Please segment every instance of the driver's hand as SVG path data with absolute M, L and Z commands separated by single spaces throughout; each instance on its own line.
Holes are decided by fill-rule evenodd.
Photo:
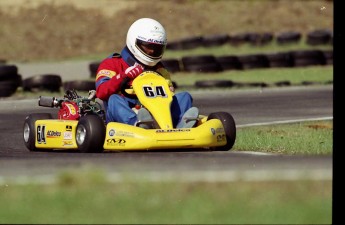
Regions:
M 142 66 L 137 64 L 137 65 L 132 66 L 127 68 L 125 71 L 126 78 L 127 77 L 131 78 L 129 79 L 133 79 L 135 78 L 143 72 L 143 68 Z
M 171 92 L 175 92 L 175 88 L 173 86 L 169 86 L 169 88 Z

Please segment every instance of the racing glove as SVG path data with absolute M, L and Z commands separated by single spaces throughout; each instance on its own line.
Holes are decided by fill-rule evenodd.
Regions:
M 135 78 L 143 72 L 143 67 L 141 65 L 137 64 L 135 65 L 134 65 L 130 67 L 128 67 L 125 71 L 125 77 L 130 77 L 128 78 L 133 79 Z

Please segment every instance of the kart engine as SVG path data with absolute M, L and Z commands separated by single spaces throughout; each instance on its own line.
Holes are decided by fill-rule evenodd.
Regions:
M 83 116 L 87 114 L 96 114 L 100 116 L 104 121 L 105 115 L 104 111 L 99 103 L 95 101 L 96 96 L 94 90 L 89 91 L 89 95 L 87 98 L 79 96 L 75 90 L 67 90 L 64 96 L 64 98 L 60 99 L 55 97 L 41 96 L 39 98 L 38 104 L 39 106 L 55 108 L 59 108 L 58 115 L 58 119 L 65 120 L 79 120 Z

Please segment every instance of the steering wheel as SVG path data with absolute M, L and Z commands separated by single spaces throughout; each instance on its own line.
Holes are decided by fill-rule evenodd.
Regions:
M 129 94 L 126 90 L 129 85 L 129 83 L 131 80 L 130 78 L 126 77 L 125 77 L 121 83 L 120 86 L 121 93 L 126 97 L 132 99 L 137 99 L 137 98 L 136 94 Z

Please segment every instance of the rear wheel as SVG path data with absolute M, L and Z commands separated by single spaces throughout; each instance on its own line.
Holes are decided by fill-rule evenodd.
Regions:
M 40 150 L 35 147 L 36 136 L 36 132 L 35 123 L 37 120 L 52 119 L 52 115 L 49 113 L 37 113 L 35 114 L 31 114 L 27 116 L 24 122 L 23 129 L 23 137 L 25 145 L 29 150 L 30 151 L 36 151 Z
M 216 113 L 212 113 L 209 115 L 207 120 L 215 119 L 219 119 L 222 122 L 226 136 L 227 143 L 223 146 L 215 147 L 214 150 L 221 151 L 230 151 L 233 146 L 235 142 L 236 136 L 236 127 L 235 122 L 231 114 L 230 114 L 226 112 L 214 112 Z
M 85 153 L 92 153 L 103 152 L 103 146 L 105 138 L 105 134 L 106 130 L 103 120 L 97 115 L 88 115 L 81 117 L 78 123 L 76 133 L 76 140 L 78 148 L 79 151 Z

